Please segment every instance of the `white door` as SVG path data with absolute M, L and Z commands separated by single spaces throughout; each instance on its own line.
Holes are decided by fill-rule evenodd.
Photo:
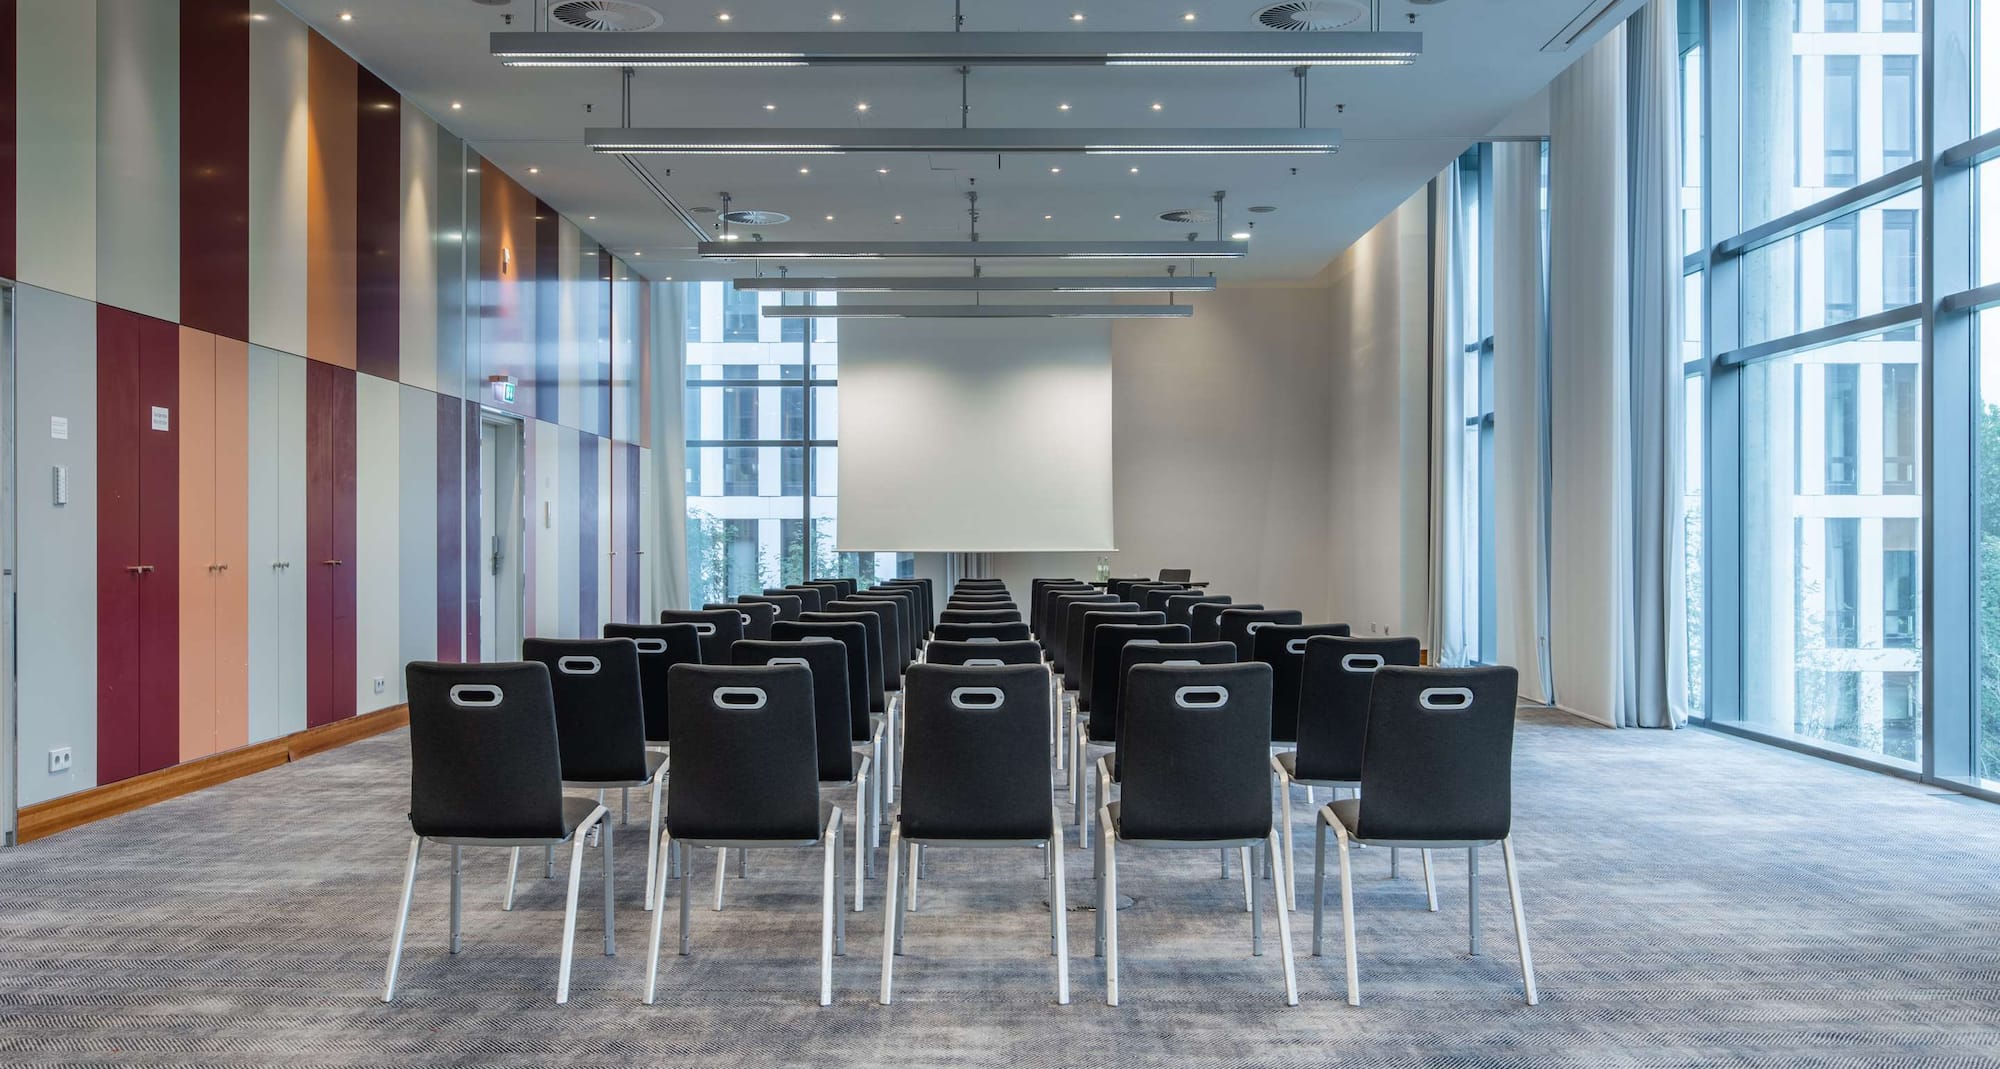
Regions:
M 482 419 L 481 434 L 479 498 L 479 550 L 483 555 L 480 595 L 481 658 L 490 661 L 516 660 L 520 655 L 525 583 L 524 523 L 524 455 L 521 422 L 505 415 L 489 414 Z

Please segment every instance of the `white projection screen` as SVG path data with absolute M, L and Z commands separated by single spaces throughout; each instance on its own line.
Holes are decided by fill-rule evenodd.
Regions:
M 1111 335 L 1107 320 L 848 319 L 840 326 L 838 505 L 838 549 L 845 552 L 1104 552 L 1114 549 Z

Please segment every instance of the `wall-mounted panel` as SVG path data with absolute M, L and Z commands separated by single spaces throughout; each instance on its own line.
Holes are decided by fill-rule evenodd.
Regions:
M 250 69 L 251 0 L 179 0 L 180 264 L 181 323 L 241 342 L 249 337 Z
M 529 442 L 530 499 L 531 559 L 532 610 L 528 617 L 527 634 L 552 638 L 561 634 L 562 604 L 563 522 L 558 512 L 563 431 L 554 423 L 530 420 L 525 431 Z
M 582 425 L 584 400 L 582 374 L 585 331 L 588 326 L 584 297 L 595 274 L 595 248 L 573 223 L 565 219 L 559 227 L 559 263 L 555 278 L 559 315 L 555 353 L 555 379 L 559 396 L 556 423 L 573 428 Z
M 17 630 L 17 682 L 20 803 L 25 806 L 98 784 L 98 517 L 100 486 L 98 467 L 97 311 L 92 302 L 20 285 L 15 289 L 18 501 L 17 553 L 35 566 L 21 570 L 17 590 L 17 618 L 34 624 Z M 49 774 L 47 753 L 60 747 L 70 749 L 74 763 L 68 772 Z M 68 501 L 57 504 L 53 482 L 59 466 L 68 479 Z
M 307 357 L 346 368 L 355 367 L 357 286 L 356 150 L 357 146 L 357 67 L 353 60 L 328 40 L 313 32 L 308 41 L 308 83 L 309 119 L 307 210 Z
M 218 752 L 242 746 L 248 742 L 248 581 L 251 570 L 248 554 L 248 345 L 240 340 L 220 336 L 215 342 L 214 381 L 216 420 L 213 435 L 215 454 L 215 556 L 219 566 L 215 579 L 215 747 Z
M 462 575 L 464 598 L 464 636 L 463 659 L 470 662 L 482 659 L 480 638 L 483 606 L 480 568 L 486 543 L 480 517 L 482 431 L 479 402 L 469 400 L 464 403 L 462 418 L 463 450 L 462 484 L 464 488 Z
M 437 187 L 439 179 L 437 126 L 419 109 L 405 106 L 400 112 L 402 132 L 399 159 L 401 185 L 399 283 L 399 381 L 435 391 L 437 385 L 439 224 Z
M 464 553 L 465 425 L 463 401 L 440 394 L 434 398 L 436 421 L 434 485 L 436 517 L 434 552 L 436 562 L 437 660 L 451 662 L 464 660 Z
M 369 711 L 400 703 L 403 691 L 401 667 L 401 548 L 400 387 L 392 381 L 365 374 L 357 376 L 356 528 L 357 634 L 356 684 L 360 711 Z
M 572 428 L 559 428 L 553 491 L 555 532 L 553 540 L 559 543 L 557 566 L 559 607 L 552 631 L 545 632 L 545 637 L 578 637 L 582 588 L 580 578 L 590 555 L 583 553 L 584 498 L 581 494 L 583 436 Z
M 306 577 L 310 566 L 305 539 L 306 436 L 305 363 L 301 357 L 262 347 L 251 347 L 248 356 L 247 448 L 246 453 L 248 543 L 245 558 L 248 603 L 248 741 L 265 741 L 306 727 Z
M 178 547 L 181 595 L 178 608 L 179 651 L 179 762 L 215 753 L 217 678 L 216 578 L 217 574 L 216 540 L 215 335 L 183 327 L 179 330 L 179 411 L 173 415 L 179 425 L 178 481 L 179 485 Z
M 274 0 L 252 0 L 252 13 L 263 17 L 252 22 L 248 75 L 249 97 L 249 253 L 248 306 L 250 341 L 282 352 L 304 354 L 307 350 L 308 201 L 311 128 L 308 82 L 309 30 Z
M 0 277 L 12 278 L 16 276 L 16 209 L 17 127 L 16 110 L 18 91 L 18 13 L 16 0 L 0 0 Z
M 357 371 L 391 381 L 398 379 L 401 299 L 402 124 L 400 95 L 365 68 L 357 70 L 356 164 L 357 304 L 356 317 Z
M 603 542 L 608 528 L 601 505 L 605 480 L 600 476 L 602 441 L 593 434 L 583 433 L 578 436 L 578 463 L 575 470 L 577 506 L 578 581 L 579 597 L 576 621 L 577 634 L 584 636 L 596 634 L 603 603 L 603 573 L 607 551 Z
M 177 5 L 147 0 L 97 0 L 97 183 L 96 187 L 97 301 L 174 323 L 180 313 L 180 151 L 179 18 Z
M 399 663 L 437 659 L 438 609 L 437 489 L 438 403 L 434 394 L 405 384 L 399 388 L 398 498 L 400 579 L 399 590 Z M 403 687 L 399 667 L 397 687 Z
M 353 371 L 314 360 L 307 367 L 307 488 L 308 726 L 317 726 L 355 714 L 356 612 L 355 526 L 356 388 Z
M 69 0 L 20 0 L 18 12 L 16 242 L 18 280 L 61 293 L 94 300 L 96 296 L 97 207 L 97 152 L 96 5 Z
M 559 422 L 561 295 L 562 234 L 566 223 L 557 212 L 538 199 L 534 204 L 536 239 L 533 284 L 536 329 L 534 355 L 536 388 L 534 418 L 552 423 Z
M 482 163 L 480 176 L 479 317 L 479 366 L 473 381 L 480 385 L 505 376 L 517 385 L 511 401 L 487 389 L 478 396 L 482 404 L 523 415 L 536 412 L 537 370 L 537 302 L 533 282 L 537 267 L 537 200 L 490 161 Z

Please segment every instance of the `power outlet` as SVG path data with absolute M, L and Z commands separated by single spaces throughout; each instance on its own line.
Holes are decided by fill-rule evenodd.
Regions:
M 373 692 L 380 695 L 386 691 L 386 679 L 382 676 L 377 676 L 372 679 Z
M 64 747 L 50 750 L 48 754 L 48 769 L 50 774 L 58 774 L 70 771 L 73 765 L 73 753 L 71 748 Z

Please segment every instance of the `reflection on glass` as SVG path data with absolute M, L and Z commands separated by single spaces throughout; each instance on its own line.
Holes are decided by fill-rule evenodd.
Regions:
M 1975 211 L 1974 223 L 1976 238 L 1975 276 L 1977 286 L 2000 282 L 2000 160 L 1992 160 L 1978 166 L 1975 172 Z M 1996 0 L 1991 6 L 2000 10 L 2000 0 Z
M 1749 251 L 1742 259 L 1742 328 L 1744 344 L 1753 344 L 1847 321 L 1916 302 L 1921 249 L 1920 190 L 1911 190 L 1880 204 L 1831 219 L 1818 226 Z
M 1920 341 L 1916 338 L 1878 335 L 1749 365 L 1740 373 L 1744 691 L 1740 705 L 1746 726 L 1902 763 L 1918 762 L 1922 744 L 1914 690 L 1906 684 L 1923 668 L 1917 637 L 1921 499 L 1915 452 Z
M 1704 715 L 1704 663 L 1703 540 L 1704 536 L 1703 495 L 1705 440 L 1703 377 L 1697 373 L 1684 379 L 1683 515 L 1686 633 L 1687 651 L 1686 702 L 1690 715 Z
M 1683 245 L 1681 251 L 1685 254 L 1698 252 L 1704 245 L 1701 192 L 1706 142 L 1703 119 L 1702 48 L 1695 46 L 1683 52 L 1681 58 L 1681 83 L 1682 177 L 1681 202 Z
M 1918 3 L 1895 0 L 1797 0 L 1741 4 L 1742 225 L 1757 225 L 1916 160 L 1920 121 Z

